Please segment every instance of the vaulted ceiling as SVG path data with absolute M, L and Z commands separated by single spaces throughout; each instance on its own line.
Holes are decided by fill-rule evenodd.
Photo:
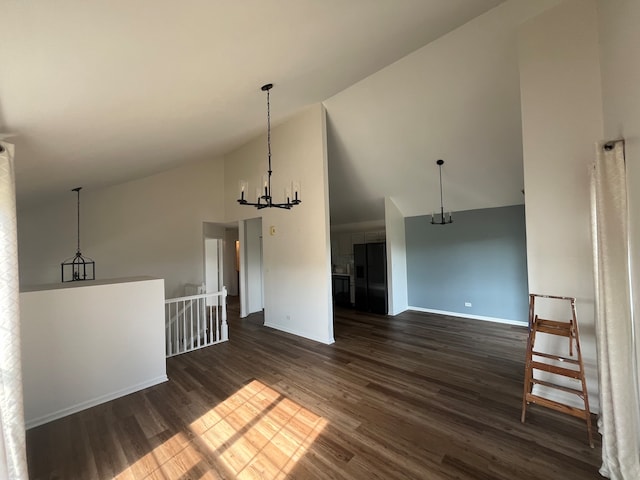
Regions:
M 312 103 L 325 101 L 329 116 L 332 216 L 341 201 L 345 207 L 335 221 L 345 222 L 371 219 L 380 213 L 380 196 L 392 195 L 408 214 L 417 214 L 403 191 L 421 196 L 420 178 L 408 164 L 418 161 L 435 170 L 435 157 L 446 157 L 449 179 L 463 173 L 462 162 L 485 162 L 497 182 L 503 181 L 497 160 L 492 164 L 480 134 L 468 135 L 487 122 L 500 122 L 500 108 L 493 119 L 474 116 L 494 107 L 479 104 L 497 101 L 495 91 L 506 87 L 511 102 L 512 87 L 494 83 L 490 70 L 500 68 L 501 60 L 487 66 L 477 82 L 460 71 L 461 84 L 454 89 L 470 88 L 478 96 L 461 98 L 450 112 L 436 100 L 414 98 L 416 90 L 424 93 L 447 87 L 448 77 L 432 67 L 400 83 L 384 84 L 384 73 L 368 84 L 366 78 L 500 4 L 502 0 L 204 0 L 173 1 L 155 0 L 92 2 L 61 0 L 54 2 L 3 2 L 0 35 L 0 134 L 11 134 L 10 141 L 15 143 L 18 206 L 45 201 L 76 187 L 98 188 L 161 171 L 184 163 L 223 155 L 265 129 L 264 98 L 259 86 L 273 82 L 272 111 L 275 124 Z M 467 159 L 468 149 L 458 149 L 457 144 L 479 141 L 481 156 Z M 440 120 L 448 124 L 458 122 L 457 133 L 438 131 Z M 512 148 L 496 147 L 495 156 L 513 156 Z M 358 109 L 349 112 L 351 98 L 360 97 Z M 424 122 L 419 112 L 430 111 L 430 122 Z M 384 117 L 385 122 L 364 122 Z
M 523 204 L 523 157 L 518 42 L 518 32 L 521 24 L 549 6 L 551 2 L 510 1 L 435 40 L 324 101 L 328 115 L 328 134 L 331 214 L 332 226 L 384 219 L 384 197 L 391 197 L 404 216 L 426 215 L 440 210 L 439 171 L 435 161 L 444 159 L 442 171 L 444 207 L 448 212 Z

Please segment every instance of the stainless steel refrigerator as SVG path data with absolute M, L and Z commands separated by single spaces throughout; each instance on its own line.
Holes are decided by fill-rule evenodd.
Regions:
M 387 300 L 386 244 L 384 243 L 370 243 L 366 244 L 358 244 L 354 245 L 355 293 L 355 306 L 357 310 L 381 314 L 387 314 L 388 307 Z

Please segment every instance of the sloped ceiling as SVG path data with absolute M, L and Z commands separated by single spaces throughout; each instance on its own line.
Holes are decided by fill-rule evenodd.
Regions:
M 384 219 L 384 197 L 391 197 L 404 216 L 427 215 L 440 210 L 437 159 L 445 160 L 442 173 L 445 211 L 456 211 L 524 204 L 523 182 L 522 133 L 517 38 L 519 25 L 545 8 L 544 2 L 508 2 L 377 72 L 324 102 L 328 113 L 328 130 L 331 220 L 333 226 Z
M 222 155 L 265 129 L 264 97 L 258 88 L 267 81 L 276 84 L 272 95 L 273 119 L 275 123 L 307 106 L 330 97 L 501 3 L 497 0 L 197 0 L 180 1 L 152 0 L 88 2 L 62 0 L 3 3 L 0 33 L 0 133 L 13 133 L 12 142 L 16 144 L 17 195 L 19 208 L 66 194 L 73 187 L 97 188 L 171 168 L 189 162 Z M 367 148 L 353 142 L 370 140 L 349 129 L 342 131 L 346 117 L 337 117 L 332 125 L 337 143 L 345 142 L 345 160 L 355 160 L 352 166 L 336 167 L 334 171 L 362 168 L 361 159 L 370 157 Z M 387 146 L 379 143 L 389 135 L 381 135 L 376 143 L 376 165 L 392 159 L 409 145 L 391 140 Z M 455 158 L 440 147 L 418 153 L 415 145 L 407 155 L 428 161 L 439 155 Z M 387 93 L 405 85 L 384 85 Z M 377 95 L 373 95 L 371 109 L 379 108 Z M 360 181 L 369 182 L 365 176 L 354 175 Z M 388 120 L 395 124 L 401 115 Z M 423 130 L 433 131 L 433 123 Z M 455 174 L 453 159 L 450 175 Z

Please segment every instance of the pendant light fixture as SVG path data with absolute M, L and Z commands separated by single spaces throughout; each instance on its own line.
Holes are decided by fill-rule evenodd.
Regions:
M 83 187 L 78 187 L 71 190 L 77 193 L 77 250 L 75 256 L 68 259 L 61 263 L 61 276 L 62 282 L 80 281 L 87 280 L 95 280 L 95 263 L 92 259 L 82 256 L 80 248 L 80 191 Z
M 249 186 L 247 181 L 240 180 L 240 197 L 237 201 L 239 204 L 253 206 L 258 209 L 269 208 L 291 209 L 292 207 L 301 203 L 300 196 L 300 186 L 299 182 L 292 182 L 290 187 L 285 188 L 284 196 L 285 200 L 283 203 L 277 203 L 273 201 L 271 182 L 272 171 L 271 160 L 271 138 L 270 115 L 270 91 L 273 87 L 273 84 L 267 84 L 261 87 L 261 90 L 266 92 L 267 96 L 267 136 L 268 158 L 268 167 L 267 174 L 263 176 L 262 187 L 256 188 L 256 202 L 249 202 L 247 199 Z
M 451 212 L 448 212 L 448 219 L 444 212 L 443 201 L 442 173 L 442 166 L 445 160 L 439 159 L 435 162 L 438 166 L 439 170 L 440 199 L 440 209 L 439 220 L 437 214 L 432 213 L 431 218 L 431 224 L 436 225 L 444 225 L 449 224 L 453 222 Z

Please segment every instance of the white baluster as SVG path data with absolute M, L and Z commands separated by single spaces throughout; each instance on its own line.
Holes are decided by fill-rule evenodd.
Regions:
M 219 342 L 220 338 L 220 331 L 219 312 L 217 307 L 216 309 L 216 318 L 215 322 L 216 326 L 215 330 L 216 334 L 215 343 Z
M 228 335 L 227 312 L 227 289 L 223 285 L 222 290 L 222 318 L 221 337 L 220 341 L 228 341 Z
M 220 311 L 219 307 L 220 303 L 220 295 L 218 294 L 215 299 L 215 335 L 214 342 L 216 343 L 219 341 L 220 337 L 220 320 L 219 322 L 220 315 Z
M 182 309 L 181 313 L 182 319 L 182 343 L 183 347 L 182 351 L 185 352 L 187 349 L 186 340 L 187 342 L 186 335 L 186 313 L 185 309 L 186 307 L 186 303 L 183 299 L 182 304 Z
M 202 339 L 202 345 L 205 346 L 207 345 L 207 314 L 206 297 L 202 299 L 201 305 L 202 319 L 203 319 L 201 335 Z
M 193 308 L 193 304 L 194 300 L 190 300 L 189 302 L 190 314 L 190 332 L 191 336 L 190 345 L 190 349 L 193 350 L 194 348 L 194 335 Z
M 209 325 L 208 340 L 208 345 L 212 344 L 215 340 L 215 332 L 213 326 L 213 306 L 210 305 L 208 308 Z
M 179 349 L 178 328 L 178 305 L 177 302 L 174 306 L 175 310 L 174 318 L 175 318 L 173 327 L 174 335 L 174 346 L 173 344 L 172 354 L 176 354 L 177 353 Z
M 165 344 L 166 342 L 165 349 L 165 355 L 168 356 L 170 355 L 170 314 L 167 312 L 170 311 L 170 304 L 166 304 L 165 307 Z
M 175 326 L 176 318 L 174 313 L 171 313 L 171 309 L 170 307 L 170 312 L 171 324 L 170 328 L 171 336 L 171 342 L 172 346 L 171 350 L 172 356 L 175 352 L 176 345 L 175 342 L 176 338 L 175 333 Z M 175 308 L 175 303 L 171 303 L 172 307 Z
M 200 348 L 201 344 L 201 309 L 202 299 L 198 298 L 196 301 L 197 305 L 197 310 L 196 314 L 197 322 L 197 347 Z

